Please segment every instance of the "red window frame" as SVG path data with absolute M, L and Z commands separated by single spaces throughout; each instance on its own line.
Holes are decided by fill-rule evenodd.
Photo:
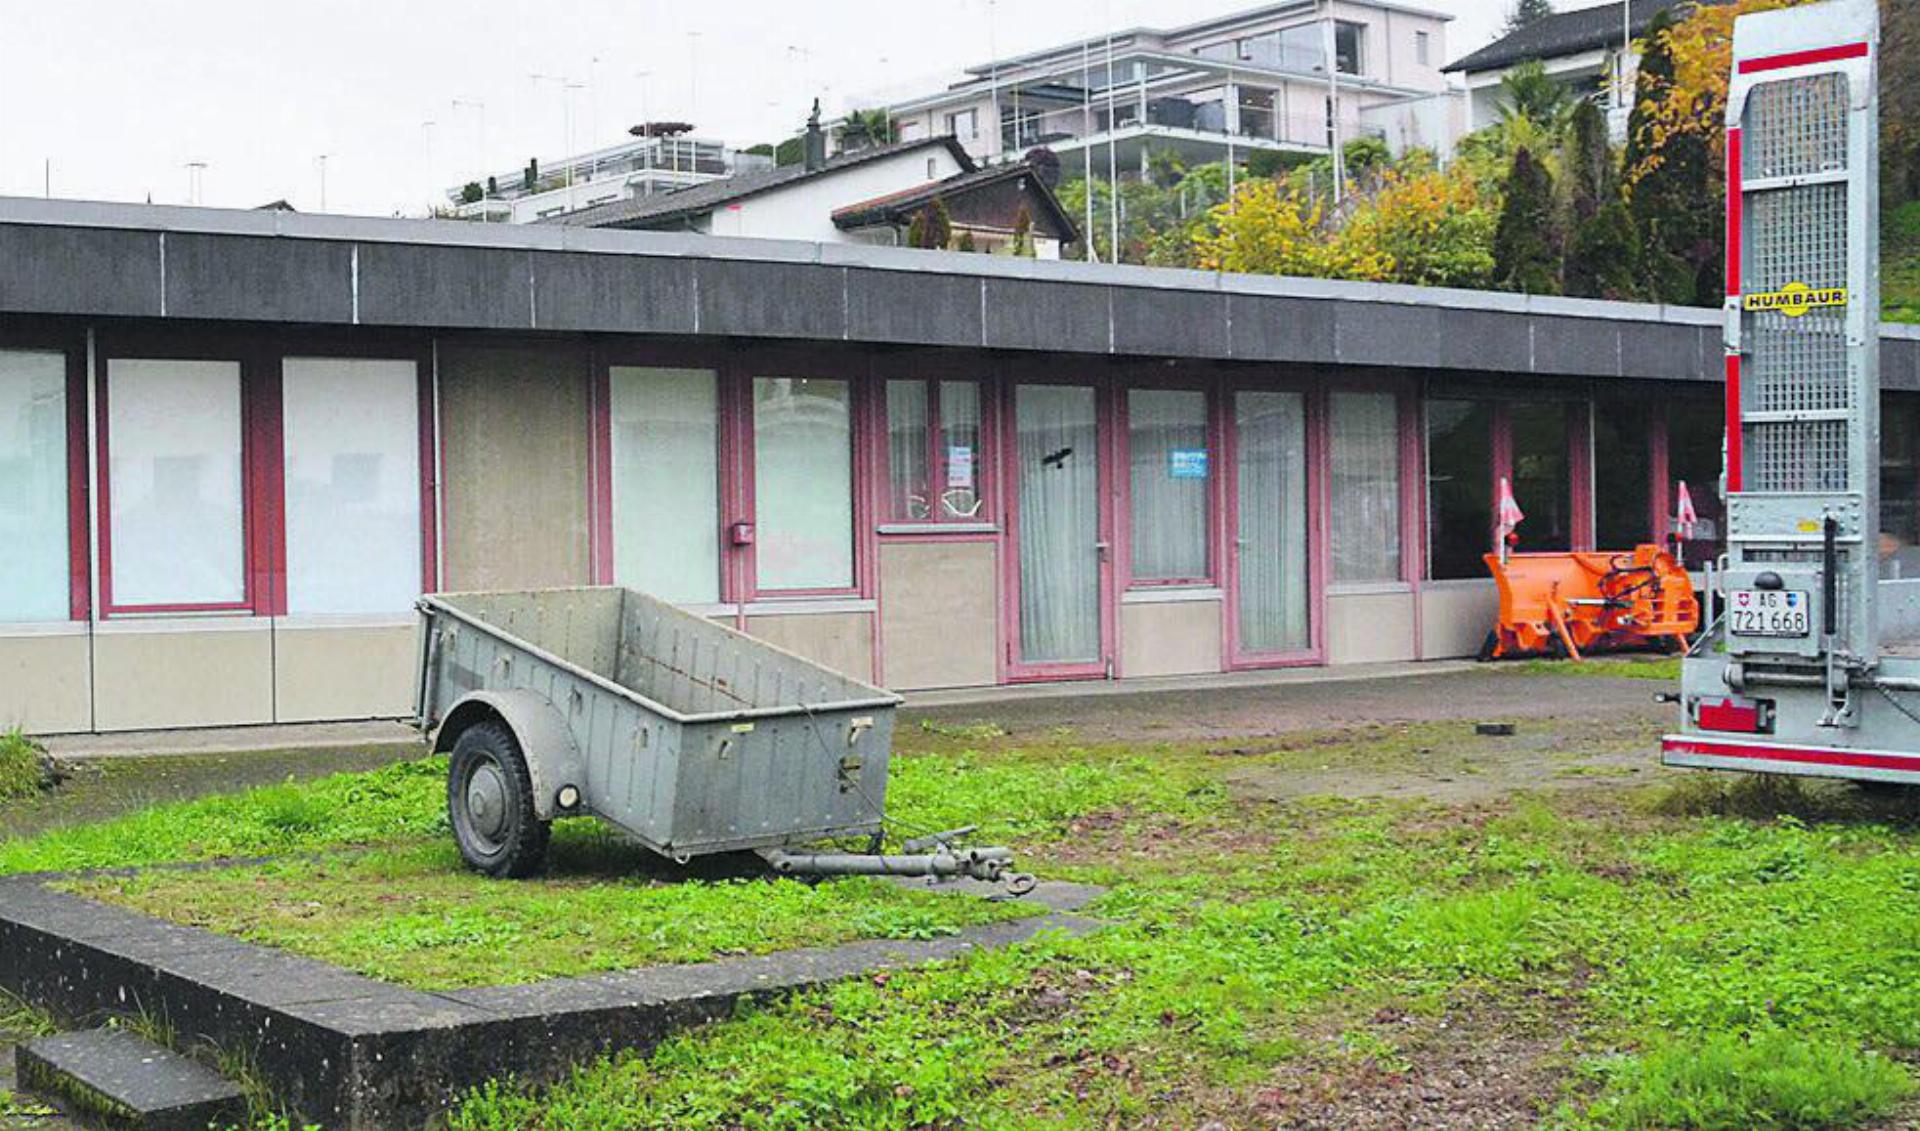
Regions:
M 1224 507 L 1225 399 L 1219 393 L 1218 382 L 1208 376 L 1146 378 L 1133 373 L 1119 386 L 1113 399 L 1114 445 L 1118 448 L 1115 470 L 1120 498 L 1115 509 L 1122 592 L 1220 587 Z M 1130 399 L 1135 392 L 1196 392 L 1202 395 L 1209 467 L 1206 492 L 1208 512 L 1204 523 L 1207 567 L 1203 574 L 1191 577 L 1156 579 L 1138 578 L 1134 572 L 1134 538 L 1135 529 Z
M 916 362 L 911 372 L 897 372 L 893 367 L 877 366 L 874 373 L 875 403 L 872 419 L 876 431 L 875 508 L 877 520 L 891 534 L 903 528 L 937 533 L 943 527 L 977 528 L 998 525 L 994 486 L 989 477 L 998 467 L 993 457 L 996 381 L 977 372 Z M 948 463 L 940 398 L 942 384 L 967 384 L 975 389 L 978 412 L 978 434 L 973 458 L 977 512 L 969 517 L 944 514 L 944 507 L 931 507 L 927 518 L 904 517 L 895 510 L 891 434 L 891 389 L 893 382 L 915 382 L 925 387 L 925 442 L 928 491 L 946 480 Z
M 279 585 L 275 585 L 276 563 L 284 560 L 283 474 L 279 425 L 280 401 L 278 380 L 266 380 L 262 358 L 244 349 L 196 349 L 161 343 L 129 342 L 97 349 L 95 455 L 97 465 L 100 610 L 103 619 L 187 614 L 274 615 L 276 591 L 284 597 L 284 569 L 279 570 Z M 240 404 L 241 537 L 243 576 L 242 599 L 230 602 L 170 602 L 126 606 L 114 600 L 113 533 L 111 502 L 111 367 L 115 361 L 206 361 L 238 366 Z

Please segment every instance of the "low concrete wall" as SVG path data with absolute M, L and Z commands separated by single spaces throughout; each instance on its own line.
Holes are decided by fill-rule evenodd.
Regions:
M 1468 658 L 1477 654 L 1488 632 L 1493 629 L 1498 615 L 1498 592 L 1494 581 L 1488 580 L 1431 582 L 1423 589 L 1422 602 L 1425 659 Z
M 418 660 L 416 624 L 334 625 L 280 621 L 275 626 L 274 674 L 277 723 L 293 723 L 406 717 L 414 710 L 414 688 Z
M 983 541 L 943 542 L 883 543 L 879 552 L 884 682 L 894 689 L 910 690 L 993 685 L 998 677 L 999 622 L 997 600 L 998 553 L 995 543 Z
M 94 730 L 106 731 L 265 724 L 274 721 L 273 636 L 271 622 L 263 618 L 201 622 L 167 621 L 116 622 L 97 625 L 93 639 L 96 700 Z
M 1121 676 L 1131 678 L 1212 673 L 1222 670 L 1222 597 L 1212 596 L 1205 599 L 1187 599 L 1149 602 L 1129 601 L 1121 606 Z
M 1327 598 L 1326 629 L 1327 663 L 1332 665 L 1409 661 L 1415 659 L 1415 603 L 1411 591 L 1396 592 L 1330 593 Z
M 91 642 L 85 626 L 51 626 L 37 630 L 13 629 L 22 635 L 0 636 L 0 729 L 16 726 L 33 733 L 60 733 L 92 730 Z
M 862 680 L 871 680 L 873 668 L 873 614 L 869 612 L 797 612 L 749 615 L 746 629 L 751 635 L 806 658 Z

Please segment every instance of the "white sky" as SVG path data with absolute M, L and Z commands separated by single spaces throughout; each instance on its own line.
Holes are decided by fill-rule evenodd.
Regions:
M 202 203 L 246 208 L 283 197 L 302 210 L 319 210 L 324 153 L 327 211 L 372 214 L 421 213 L 447 184 L 474 178 L 484 148 L 487 167 L 500 171 L 568 150 L 568 102 L 575 151 L 618 142 L 641 117 L 693 121 L 702 133 L 742 146 L 787 135 L 801 123 L 814 92 L 831 112 L 861 93 L 933 84 L 977 63 L 1132 24 L 1175 25 L 1251 7 L 1255 0 L 998 0 L 988 21 L 988 0 L 520 0 L 0 0 L 0 195 L 42 195 L 49 161 L 53 196 L 182 204 L 188 200 L 191 162 L 201 162 Z M 1455 59 L 1495 37 L 1508 0 L 1415 0 L 1453 15 L 1446 54 Z M 1611 0 L 1559 0 L 1563 10 Z

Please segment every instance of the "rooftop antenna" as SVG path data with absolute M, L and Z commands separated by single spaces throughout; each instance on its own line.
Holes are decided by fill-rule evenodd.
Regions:
M 324 214 L 327 210 L 327 165 L 330 154 L 319 154 L 317 160 L 319 179 L 319 211 Z

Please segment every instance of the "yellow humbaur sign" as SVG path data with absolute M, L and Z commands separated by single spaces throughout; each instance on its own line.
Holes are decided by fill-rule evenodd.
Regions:
M 1796 281 L 1776 291 L 1746 295 L 1744 306 L 1747 312 L 1779 312 L 1791 318 L 1798 318 L 1817 308 L 1845 307 L 1849 301 L 1848 291 L 1845 287 L 1815 289 Z

